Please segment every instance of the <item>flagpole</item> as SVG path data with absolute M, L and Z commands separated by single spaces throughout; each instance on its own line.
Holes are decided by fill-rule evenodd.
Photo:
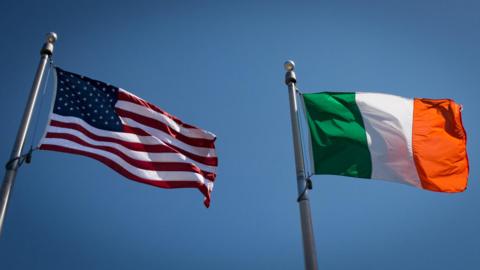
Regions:
M 296 89 L 295 85 L 296 81 L 296 76 L 294 71 L 295 65 L 293 61 L 289 60 L 284 65 L 286 71 L 285 78 L 285 82 L 288 86 L 290 106 L 290 111 L 295 159 L 296 175 L 297 179 L 298 197 L 300 212 L 304 254 L 305 269 L 310 270 L 314 270 L 318 269 L 315 244 L 308 193 L 308 188 L 304 168 L 303 152 L 297 114 L 298 116 L 298 109 L 296 99 Z
M 47 39 L 40 52 L 41 56 L 40 62 L 38 66 L 28 100 L 24 112 L 14 145 L 10 156 L 10 160 L 7 162 L 5 174 L 1 189 L 0 214 L 0 235 L 2 232 L 3 226 L 10 195 L 20 162 L 21 155 L 27 134 L 32 115 L 46 66 L 50 57 L 53 54 L 54 44 L 57 39 L 57 34 L 52 32 L 47 34 Z

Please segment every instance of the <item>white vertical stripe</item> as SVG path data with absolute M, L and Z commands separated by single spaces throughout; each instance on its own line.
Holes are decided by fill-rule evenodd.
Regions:
M 372 161 L 372 178 L 403 183 L 419 187 L 421 187 L 421 183 L 419 179 L 413 158 L 412 149 L 413 104 L 413 100 L 393 95 L 373 93 L 356 93 L 356 102 L 362 115 L 367 135 L 367 139 Z

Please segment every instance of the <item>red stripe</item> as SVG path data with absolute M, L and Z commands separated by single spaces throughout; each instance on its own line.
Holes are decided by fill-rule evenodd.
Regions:
M 149 145 L 140 143 L 123 141 L 119 139 L 110 137 L 102 136 L 97 135 L 89 131 L 82 126 L 78 124 L 61 122 L 54 120 L 53 119 L 50 123 L 51 126 L 65 128 L 73 129 L 78 131 L 82 133 L 90 138 L 94 140 L 100 141 L 111 142 L 119 144 L 129 149 L 137 151 L 152 152 L 156 153 L 159 152 L 173 153 L 177 151 L 165 145 Z
M 89 131 L 82 126 L 78 124 L 61 122 L 56 120 L 51 120 L 50 125 L 52 126 L 77 130 L 93 140 L 111 142 L 119 144 L 129 149 L 137 151 L 149 152 L 154 153 L 180 153 L 198 162 L 211 166 L 217 166 L 218 162 L 217 157 L 205 157 L 196 155 L 184 150 L 174 146 L 168 144 L 166 145 L 159 145 L 161 144 L 151 145 L 145 144 L 132 142 L 128 142 L 118 139 L 110 137 L 100 136 L 93 133 Z
M 132 158 L 125 154 L 121 151 L 113 147 L 107 146 L 100 146 L 91 144 L 73 135 L 64 133 L 56 133 L 48 132 L 45 137 L 48 138 L 56 138 L 69 140 L 84 146 L 105 151 L 106 151 L 118 156 L 133 166 L 142 169 L 156 171 L 183 171 L 194 172 L 200 174 L 205 178 L 211 181 L 214 181 L 216 174 L 202 170 L 193 164 L 185 162 L 168 162 L 146 161 L 137 160 Z
M 115 162 L 103 156 L 96 154 L 88 152 L 61 146 L 44 144 L 40 146 L 40 149 L 45 150 L 57 151 L 62 152 L 86 156 L 97 160 L 103 163 L 119 173 L 120 174 L 132 180 L 143 183 L 163 188 L 196 188 L 200 190 L 205 197 L 204 203 L 206 207 L 209 207 L 210 199 L 210 193 L 205 185 L 199 182 L 191 181 L 155 181 L 139 177 L 129 172 L 121 166 Z
M 193 138 L 183 135 L 183 134 L 172 129 L 167 125 L 162 122 L 152 118 L 119 108 L 115 108 L 116 113 L 121 117 L 124 117 L 132 119 L 139 123 L 158 130 L 162 131 L 166 133 L 172 137 L 192 146 L 210 148 L 214 148 L 214 140 L 205 139 L 199 138 Z
M 161 109 L 155 105 L 151 103 L 133 95 L 124 90 L 119 90 L 118 93 L 118 99 L 134 103 L 141 106 L 151 109 L 168 117 L 175 121 L 178 124 L 184 127 L 189 128 L 194 128 L 198 129 L 197 127 L 184 123 L 179 119 L 165 111 Z
M 123 124 L 123 129 L 122 131 L 126 133 L 130 133 L 135 134 L 141 136 L 151 136 L 150 134 L 146 132 L 142 129 L 135 127 L 133 127 Z
M 182 154 L 190 158 L 191 159 L 209 166 L 218 166 L 218 158 L 216 157 L 205 157 L 196 155 L 189 152 L 176 146 L 166 143 L 168 146 L 176 150 L 177 152 Z

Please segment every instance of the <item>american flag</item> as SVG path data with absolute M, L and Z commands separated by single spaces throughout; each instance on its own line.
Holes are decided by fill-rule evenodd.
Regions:
M 123 89 L 90 78 L 66 71 L 56 67 L 56 76 L 55 99 L 45 134 L 42 138 L 39 149 L 57 151 L 87 156 L 98 160 L 129 179 L 163 188 L 197 188 L 205 195 L 204 203 L 208 207 L 210 203 L 210 195 L 216 175 L 215 171 L 218 163 L 214 143 L 216 138 L 214 134 L 185 123 L 154 105 Z

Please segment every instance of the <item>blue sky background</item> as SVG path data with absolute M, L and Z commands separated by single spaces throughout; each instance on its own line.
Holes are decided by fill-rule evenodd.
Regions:
M 39 58 L 45 32 L 56 31 L 59 37 L 54 53 L 55 63 L 62 67 L 124 88 L 156 104 L 187 122 L 212 131 L 218 136 L 217 145 L 220 164 L 210 210 L 203 207 L 202 196 L 196 189 L 165 190 L 127 180 L 99 162 L 84 157 L 52 152 L 35 152 L 32 164 L 20 168 L 11 199 L 4 232 L 0 240 L 0 269 L 303 269 L 303 260 L 287 93 L 282 62 L 292 58 L 297 64 L 298 87 L 304 91 L 347 90 L 378 91 L 409 97 L 452 98 L 464 105 L 463 120 L 469 137 L 468 148 L 471 169 L 469 187 L 465 193 L 441 194 L 390 183 L 329 176 L 315 176 L 311 198 L 312 214 L 320 269 L 477 269 L 480 265 L 480 186 L 478 181 L 480 93 L 478 86 L 480 82 L 480 1 L 338 1 L 287 2 L 245 1 L 46 1 L 1 1 L 0 82 L 0 120 L 2 124 L 0 155 L 4 162 L 8 159 Z M 51 97 L 48 93 L 38 115 L 40 122 L 35 141 L 40 138 Z

